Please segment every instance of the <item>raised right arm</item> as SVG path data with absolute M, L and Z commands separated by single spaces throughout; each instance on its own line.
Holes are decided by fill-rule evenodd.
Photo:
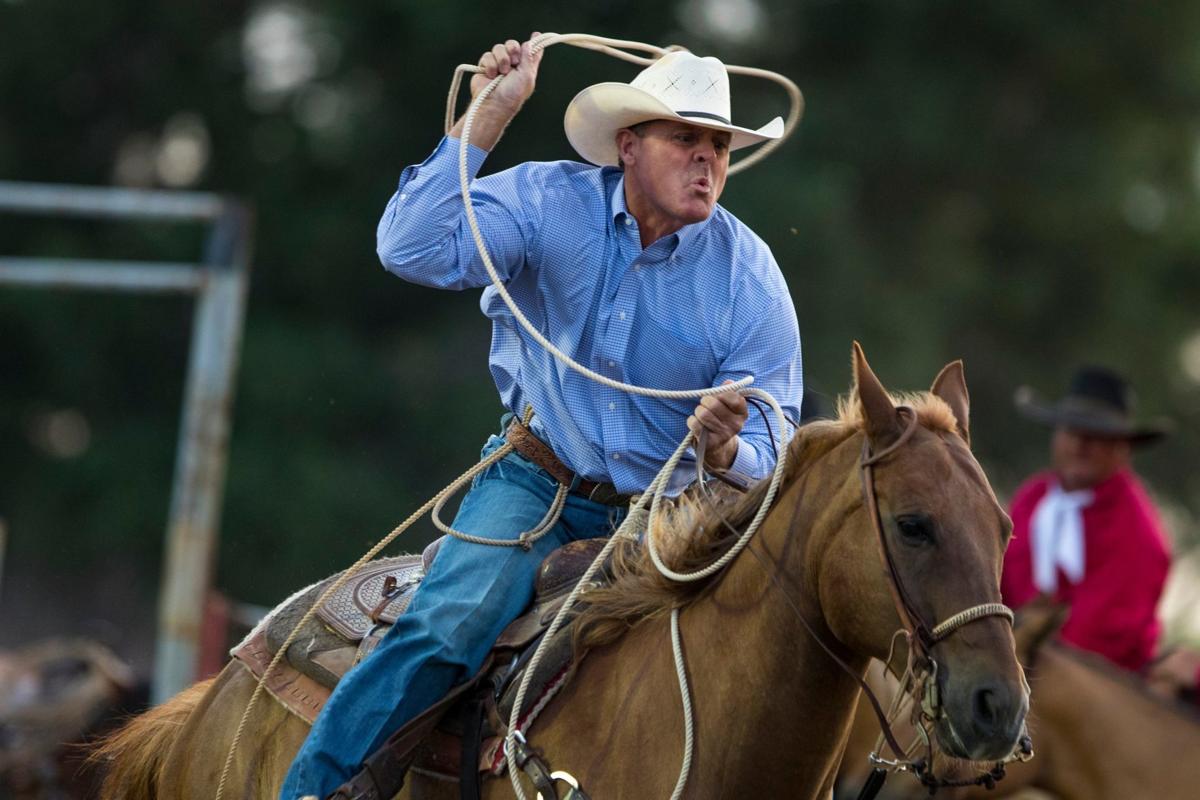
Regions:
M 377 230 L 377 252 L 385 268 L 408 281 L 437 288 L 458 289 L 485 286 L 490 279 L 477 252 L 461 199 L 458 165 L 463 124 L 461 119 L 426 161 L 403 171 L 398 188 L 384 211 Z M 475 181 L 488 150 L 495 145 L 507 125 L 533 91 L 540 55 L 533 55 L 528 41 L 522 45 L 512 39 L 485 52 L 478 62 L 483 71 L 471 79 L 472 98 L 498 74 L 509 75 L 477 110 L 467 156 L 474 208 L 491 257 L 502 279 L 507 281 L 524 265 L 528 242 L 533 240 L 540 186 L 529 175 L 536 168 L 529 165 Z

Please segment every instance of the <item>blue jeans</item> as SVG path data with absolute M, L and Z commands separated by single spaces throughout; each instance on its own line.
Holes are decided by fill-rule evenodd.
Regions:
M 494 547 L 445 538 L 430 571 L 417 590 L 410 605 L 372 654 L 342 678 L 314 725 L 290 769 L 281 792 L 281 800 L 292 800 L 309 794 L 324 798 L 356 773 L 364 759 L 380 747 L 393 732 L 445 695 L 453 686 L 474 676 L 498 636 L 531 602 L 536 571 L 546 555 L 566 542 L 609 535 L 626 512 L 571 494 L 555 527 L 527 551 L 519 547 Z M 453 528 L 487 538 L 508 539 L 537 525 L 555 497 L 557 483 L 548 473 L 513 452 L 476 477 L 462 501 Z M 493 435 L 482 452 L 487 456 L 503 444 L 502 438 Z

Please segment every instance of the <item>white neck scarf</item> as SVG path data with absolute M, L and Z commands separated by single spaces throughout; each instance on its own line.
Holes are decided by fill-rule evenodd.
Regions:
M 1031 524 L 1031 546 L 1034 583 L 1041 592 L 1052 593 L 1057 589 L 1059 568 L 1072 583 L 1078 583 L 1083 578 L 1085 566 L 1085 548 L 1082 512 L 1094 499 L 1094 493 L 1087 489 L 1067 492 L 1053 482 L 1033 512 Z

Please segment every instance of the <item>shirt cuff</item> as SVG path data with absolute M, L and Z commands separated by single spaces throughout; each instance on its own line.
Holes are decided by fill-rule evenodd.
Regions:
M 759 456 L 755 447 L 744 438 L 739 436 L 737 451 L 733 461 L 726 473 L 742 478 L 748 483 L 758 479 L 759 463 Z
M 443 153 L 448 158 L 455 176 L 457 176 L 459 155 L 461 144 L 461 139 L 448 136 L 444 136 L 442 141 L 428 161 L 433 162 L 441 157 Z M 468 143 L 467 163 L 468 177 L 474 179 L 488 156 L 488 151 Z
M 418 165 L 406 168 L 401 175 L 400 190 L 424 171 L 452 181 L 457 185 L 459 180 L 458 175 L 458 163 L 461 144 L 461 140 L 448 136 L 444 136 L 431 155 Z M 468 179 L 474 180 L 488 155 L 487 151 L 468 143 L 467 164 Z

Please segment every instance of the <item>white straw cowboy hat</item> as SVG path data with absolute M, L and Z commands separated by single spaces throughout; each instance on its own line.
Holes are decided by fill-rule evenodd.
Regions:
M 783 121 L 779 116 L 755 131 L 731 123 L 729 81 L 724 64 L 715 57 L 699 57 L 685 51 L 674 51 L 664 55 L 637 75 L 630 83 L 606 82 L 585 88 L 571 102 L 566 110 L 564 125 L 567 137 L 574 149 L 589 162 L 602 166 L 618 165 L 618 155 L 615 139 L 617 130 L 646 121 L 659 119 L 674 120 L 731 133 L 730 149 L 734 150 L 764 141 L 780 138 L 785 130 Z

